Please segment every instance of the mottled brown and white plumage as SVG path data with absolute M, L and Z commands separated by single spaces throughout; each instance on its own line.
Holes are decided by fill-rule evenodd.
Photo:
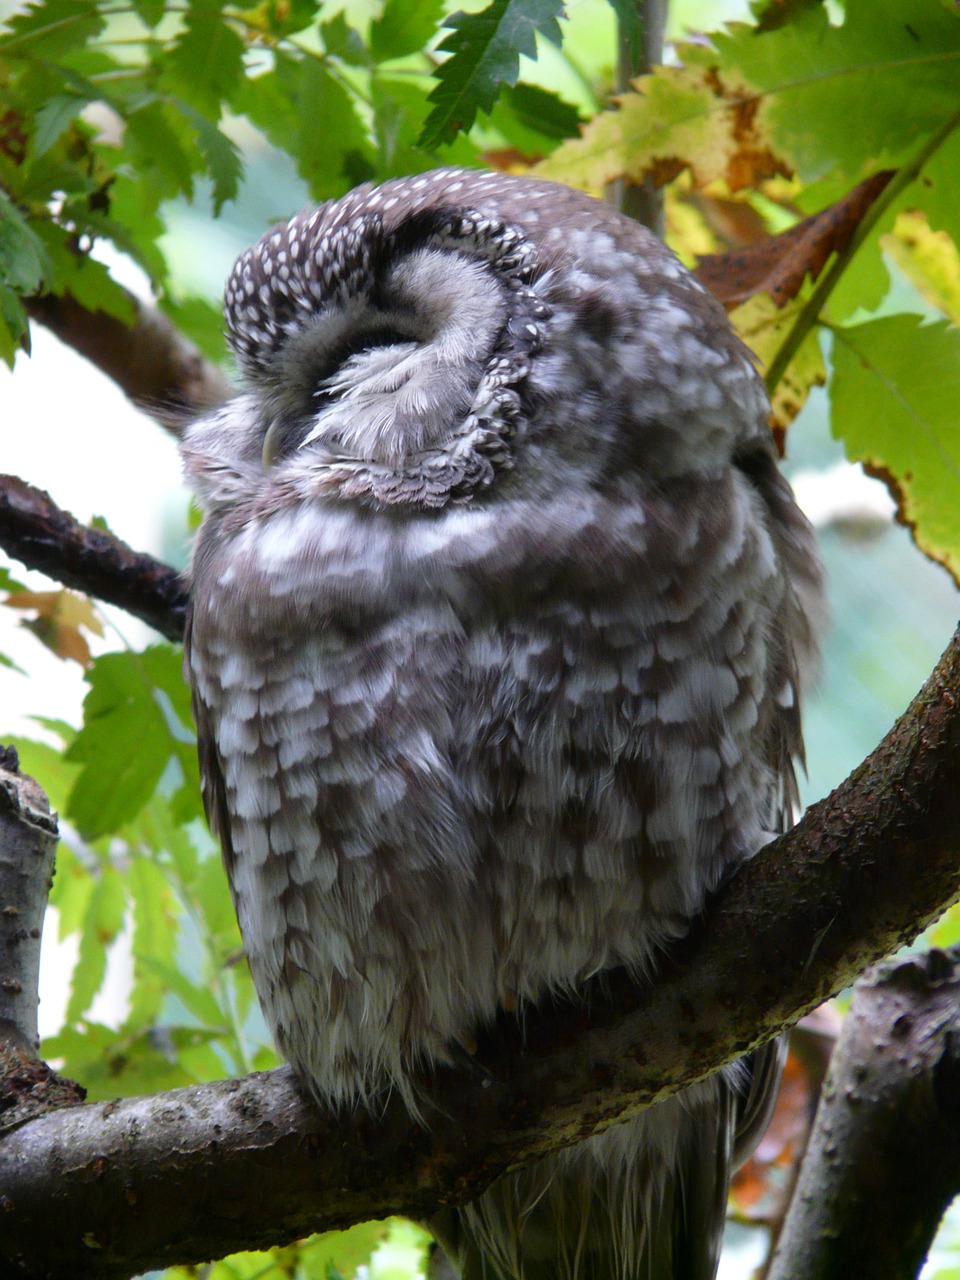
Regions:
M 326 1104 L 372 1103 L 392 1086 L 416 1107 L 410 1076 L 425 1062 L 443 1061 L 501 1006 L 535 1001 L 616 965 L 655 981 L 657 955 L 686 928 L 720 880 L 786 824 L 795 796 L 793 761 L 800 755 L 799 676 L 812 648 L 808 611 L 820 592 L 813 537 L 775 463 L 762 384 L 719 307 L 655 237 L 603 204 L 549 183 L 502 175 L 445 170 L 358 191 L 280 225 L 239 258 L 226 290 L 225 318 L 247 391 L 187 432 L 186 469 L 205 511 L 194 554 L 186 670 L 194 690 L 207 813 L 221 842 L 255 986 L 277 1042 L 311 1095 Z M 776 1048 L 757 1054 L 752 1076 L 730 1069 L 600 1137 L 501 1181 L 469 1208 L 440 1215 L 436 1225 L 467 1280 L 701 1280 L 714 1274 L 735 1132 L 760 1128 L 779 1076 Z

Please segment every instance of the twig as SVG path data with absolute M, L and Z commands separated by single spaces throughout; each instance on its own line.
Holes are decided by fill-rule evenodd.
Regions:
M 63 584 L 116 605 L 144 621 L 173 641 L 182 639 L 188 595 L 180 575 L 169 566 L 145 554 L 136 552 L 112 534 L 86 527 L 58 507 L 46 493 L 13 476 L 0 476 L 0 548 L 29 567 L 46 573 Z
M 649 73 L 654 66 L 662 62 L 664 37 L 670 0 L 635 0 L 640 27 L 640 40 L 632 42 L 622 23 L 618 23 L 618 43 L 617 92 L 622 94 L 628 91 L 637 77 Z M 635 219 L 662 237 L 664 233 L 663 200 L 662 192 L 655 184 L 648 174 L 639 185 L 626 178 L 619 178 L 609 185 L 608 199 L 623 213 Z

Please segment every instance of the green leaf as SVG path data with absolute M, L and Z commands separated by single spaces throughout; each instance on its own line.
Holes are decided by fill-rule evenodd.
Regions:
M 945 565 L 955 578 L 960 580 L 960 331 L 942 322 L 924 325 L 919 316 L 902 314 L 834 330 L 831 425 L 834 435 L 843 441 L 848 458 L 863 462 L 868 470 L 890 480 L 901 518 L 910 528 L 917 544 L 927 556 Z
M 190 1043 L 177 1042 L 177 1066 L 189 1075 L 192 1083 L 201 1083 L 222 1079 L 225 1071 L 224 1059 L 217 1051 L 214 1043 L 205 1043 L 202 1038 Z M 205 1268 L 204 1273 L 206 1280 L 210 1280 Z
M 194 788 L 196 784 L 195 752 L 189 727 L 189 700 L 180 673 L 180 655 L 170 646 L 158 645 L 138 653 L 107 654 L 96 659 L 86 675 L 91 687 L 84 701 L 84 725 L 66 753 L 69 760 L 84 765 L 68 801 L 67 813 L 87 840 L 116 830 L 141 810 L 174 758 L 183 787 Z
M 348 23 L 344 12 L 340 10 L 329 20 L 320 24 L 320 32 L 326 52 L 349 65 L 364 66 L 369 65 L 371 58 L 366 46 L 358 31 Z
M 721 176 L 733 191 L 795 169 L 807 183 L 828 176 L 840 186 L 830 200 L 867 174 L 900 163 L 957 108 L 956 88 L 960 71 L 960 13 L 927 0 L 848 0 L 843 25 L 832 25 L 824 5 L 803 8 L 794 21 L 762 33 L 742 22 L 710 36 L 715 49 L 681 46 L 682 67 L 659 67 L 619 100 L 618 109 L 600 113 L 585 127 L 582 137 L 562 145 L 539 169 L 543 175 L 596 191 L 620 176 L 639 181 L 650 173 L 662 182 L 689 166 L 699 186 Z
M 16 592 L 27 590 L 26 586 L 12 576 L 9 569 L 4 566 L 0 566 L 0 591 L 7 592 Z
M 64 810 L 71 790 L 80 771 L 78 766 L 67 761 L 62 750 L 46 743 L 15 736 L 7 739 L 17 748 L 22 771 L 41 781 L 52 808 L 56 811 Z
M 128 115 L 125 136 L 125 145 L 142 186 L 148 190 L 153 200 L 183 195 L 192 198 L 194 174 L 203 167 L 193 134 L 183 115 L 170 104 L 155 98 Z
M 159 644 L 143 651 L 139 656 L 145 677 L 152 684 L 153 696 L 164 717 L 171 752 L 179 766 L 180 784 L 172 797 L 171 804 L 174 820 L 184 823 L 202 818 L 199 773 L 190 691 L 184 679 L 182 651 L 179 646 Z
M 247 80 L 233 100 L 235 108 L 245 113 L 274 144 L 291 155 L 315 198 L 324 199 L 339 195 L 374 174 L 367 135 L 350 93 L 317 58 L 299 60 L 277 53 L 273 70 Z
M 68 291 L 86 310 L 106 312 L 128 325 L 133 325 L 137 313 L 134 298 L 113 279 L 108 268 L 89 254 L 78 252 L 74 246 L 75 234 L 59 224 L 47 223 L 38 225 L 37 232 L 43 241 L 54 271 L 47 285 L 48 289 L 60 295 Z M 64 221 L 73 224 L 71 205 L 64 205 Z
M 22 303 L 17 295 L 0 284 L 0 357 L 13 370 L 17 352 L 22 349 L 29 353 L 30 349 L 29 332 L 29 319 Z
M 346 1230 L 328 1232 L 284 1247 L 235 1254 L 204 1269 L 205 1280 L 286 1280 L 289 1276 L 302 1280 L 334 1280 L 338 1277 L 355 1277 L 359 1268 L 373 1261 L 379 1250 L 393 1244 L 400 1248 L 407 1244 L 407 1257 L 416 1257 L 416 1249 L 410 1250 L 408 1243 L 417 1229 L 396 1219 L 385 1222 L 360 1223 Z M 370 1271 L 371 1280 L 401 1280 L 401 1276 L 414 1276 L 422 1267 L 413 1266 L 404 1272 Z M 164 1273 L 164 1280 L 195 1280 L 195 1273 L 188 1268 L 175 1267 Z M 427 1243 L 429 1239 L 421 1229 L 420 1235 Z
M 419 86 L 409 80 L 378 75 L 372 83 L 373 124 L 378 150 L 378 175 L 383 177 L 406 176 L 435 167 L 437 158 L 417 145 L 427 111 L 426 99 Z M 461 133 L 444 151 L 444 163 L 472 167 L 480 162 L 479 148 L 466 136 Z
M 566 138 L 578 135 L 581 118 L 578 109 L 555 94 L 539 87 L 521 82 L 514 87 L 503 87 L 490 121 L 509 142 L 526 154 L 549 152 L 558 142 Z
M 108 949 L 115 940 L 123 926 L 126 898 L 124 882 L 115 867 L 104 863 L 94 883 L 80 935 L 78 960 L 71 979 L 71 992 L 66 1013 L 66 1022 L 74 1025 L 88 1009 L 102 986 L 106 971 Z
M 443 0 L 386 0 L 380 15 L 372 21 L 370 28 L 370 51 L 377 62 L 406 57 L 424 50 L 434 35 L 443 10 Z
M 176 939 L 178 928 L 176 903 L 167 879 L 160 867 L 148 856 L 134 856 L 131 861 L 127 877 L 133 912 L 133 937 L 134 979 L 127 1025 L 133 1027 L 152 1025 L 159 1013 L 168 987 L 161 976 L 150 964 L 157 962 L 170 966 L 174 964 Z
M 39 290 L 47 277 L 52 273 L 52 265 L 42 241 L 33 228 L 5 193 L 0 189 L 0 283 L 19 293 L 30 294 Z
M 956 108 L 960 63 L 960 11 L 926 0 L 847 0 L 842 25 L 832 25 L 825 4 L 807 8 L 792 21 L 761 36 L 741 23 L 711 37 L 721 59 L 721 76 L 739 77 L 768 100 L 762 106 L 764 125 L 788 150 L 805 182 L 832 172 L 850 183 L 871 172 L 897 163 Z
M 750 8 L 756 22 L 758 31 L 774 30 L 788 22 L 795 21 L 805 9 L 824 4 L 824 0 L 750 0 Z
M 55 871 L 50 901 L 59 914 L 58 937 L 61 941 L 72 934 L 81 932 L 88 913 L 94 886 L 94 878 L 91 872 L 66 845 L 61 844 L 57 849 Z
M 226 1025 L 227 1019 L 218 1002 L 208 988 L 192 981 L 169 963 L 165 963 L 158 957 L 144 956 L 143 965 L 158 977 L 191 1015 L 205 1028 L 220 1033 Z
M 756 294 L 730 312 L 730 321 L 738 335 L 753 351 L 761 371 L 766 372 L 807 301 L 810 293 L 810 285 L 805 285 L 798 295 L 781 307 L 766 293 Z M 808 334 L 779 380 L 772 396 L 770 419 L 771 426 L 779 433 L 784 433 L 805 403 L 812 389 L 826 382 L 827 376 L 820 343 L 820 332 L 815 329 Z
M 166 10 L 165 0 L 131 0 L 135 11 L 147 27 L 151 29 L 157 26 L 163 17 Z
M 6 20 L 7 34 L 0 36 L 0 54 L 52 59 L 68 50 L 83 46 L 100 33 L 104 25 L 104 19 L 96 5 L 87 0 L 43 0 L 39 3 L 31 3 L 21 12 Z
M 157 1037 L 152 1028 L 133 1034 L 126 1031 L 118 1032 L 102 1025 L 85 1021 L 79 1027 L 67 1027 L 60 1034 L 44 1041 L 44 1051 L 50 1058 L 64 1058 L 66 1075 L 82 1080 L 88 1092 L 88 1101 L 114 1099 L 120 1094 L 146 1094 L 196 1083 L 195 1079 L 181 1068 L 174 1057 L 184 1040 L 193 1041 L 204 1034 L 196 1028 L 183 1034 L 167 1028 L 163 1037 Z
M 157 863 L 163 866 L 172 883 L 176 884 L 179 892 L 189 895 L 197 876 L 200 859 L 191 824 L 184 824 L 177 820 L 167 797 L 155 793 L 149 802 L 131 823 L 129 828 L 131 839 L 150 850 Z
M 432 148 L 471 127 L 478 109 L 490 113 L 501 85 L 515 85 L 518 77 L 520 55 L 536 59 L 536 31 L 559 47 L 561 35 L 558 19 L 564 16 L 562 0 L 494 0 L 487 8 L 476 14 L 459 12 L 448 18 L 443 26 L 453 29 L 438 48 L 451 54 L 437 72 L 438 83 L 428 97 L 433 106 L 420 139 L 421 146 Z
M 178 297 L 165 293 L 160 299 L 159 304 L 162 310 L 191 341 L 195 343 L 207 358 L 216 363 L 224 363 L 226 356 L 223 319 L 220 307 L 197 295 Z
M 429 1270 L 427 1263 L 431 1240 L 427 1232 L 417 1224 L 399 1218 L 388 1220 L 387 1236 L 371 1258 L 369 1266 L 369 1280 L 405 1280 Z
M 931 227 L 947 232 L 956 243 L 960 243 L 960 202 L 957 198 L 957 183 L 960 170 L 960 128 L 944 144 L 928 163 L 924 170 L 920 184 L 916 184 L 906 193 L 913 198 L 915 204 L 922 203 Z
M 162 291 L 168 276 L 167 261 L 158 243 L 166 231 L 166 225 L 159 213 L 160 193 L 133 174 L 131 165 L 131 173 L 119 173 L 109 187 L 109 213 L 104 215 L 88 214 L 87 220 L 90 226 L 97 234 L 110 241 L 143 267 L 156 290 Z
M 49 98 L 37 112 L 34 118 L 34 128 L 31 140 L 31 151 L 33 158 L 39 157 L 51 148 L 84 107 L 88 100 L 73 94 L 58 94 Z
M 225 872 L 220 858 L 209 858 L 200 864 L 196 880 L 196 899 L 201 909 L 205 925 L 212 937 L 218 939 L 224 951 L 235 950 L 242 945 L 239 930 L 231 900 Z
M 181 104 L 181 109 L 196 131 L 197 141 L 206 163 L 207 170 L 212 180 L 214 216 L 219 216 L 224 203 L 236 199 L 243 167 L 239 150 L 235 143 L 204 115 L 185 104 Z
M 177 85 L 180 93 L 212 121 L 218 120 L 222 102 L 230 97 L 243 75 L 244 41 L 209 0 L 191 0 L 184 22 L 184 28 L 164 61 L 164 71 Z
M 353 101 L 346 88 L 317 61 L 307 60 L 301 70 L 299 103 L 301 115 L 297 153 L 297 167 L 315 197 L 323 198 L 341 194 L 347 189 L 373 176 L 374 170 L 369 161 L 369 145 Z

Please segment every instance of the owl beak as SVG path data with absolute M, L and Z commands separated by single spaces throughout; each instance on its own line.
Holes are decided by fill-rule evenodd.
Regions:
M 262 448 L 262 464 L 265 471 L 269 470 L 274 464 L 279 456 L 282 444 L 282 434 L 280 418 L 275 418 L 271 423 L 264 437 Z

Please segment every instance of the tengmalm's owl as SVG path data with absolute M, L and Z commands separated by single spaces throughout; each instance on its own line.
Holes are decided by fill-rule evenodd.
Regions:
M 814 539 L 774 461 L 763 385 L 720 308 L 658 240 L 608 206 L 568 189 L 527 178 L 447 169 L 360 190 L 280 224 L 240 257 L 226 286 L 225 319 L 247 390 L 187 432 L 186 469 L 205 511 L 194 554 L 186 671 L 193 686 L 207 814 L 221 843 L 254 982 L 274 1037 L 309 1093 L 325 1104 L 377 1103 L 392 1086 L 416 1107 L 411 1077 L 425 1063 L 445 1061 L 502 1007 L 534 1003 L 615 965 L 655 982 L 657 956 L 684 931 L 722 877 L 785 827 L 795 799 L 793 763 L 801 752 L 798 684 L 811 648 L 810 608 L 820 590 Z M 565 1153 L 503 1178 L 473 1204 L 437 1219 L 446 1248 L 468 1280 L 701 1280 L 714 1274 L 733 1149 L 764 1122 L 779 1073 L 776 1047 Z

